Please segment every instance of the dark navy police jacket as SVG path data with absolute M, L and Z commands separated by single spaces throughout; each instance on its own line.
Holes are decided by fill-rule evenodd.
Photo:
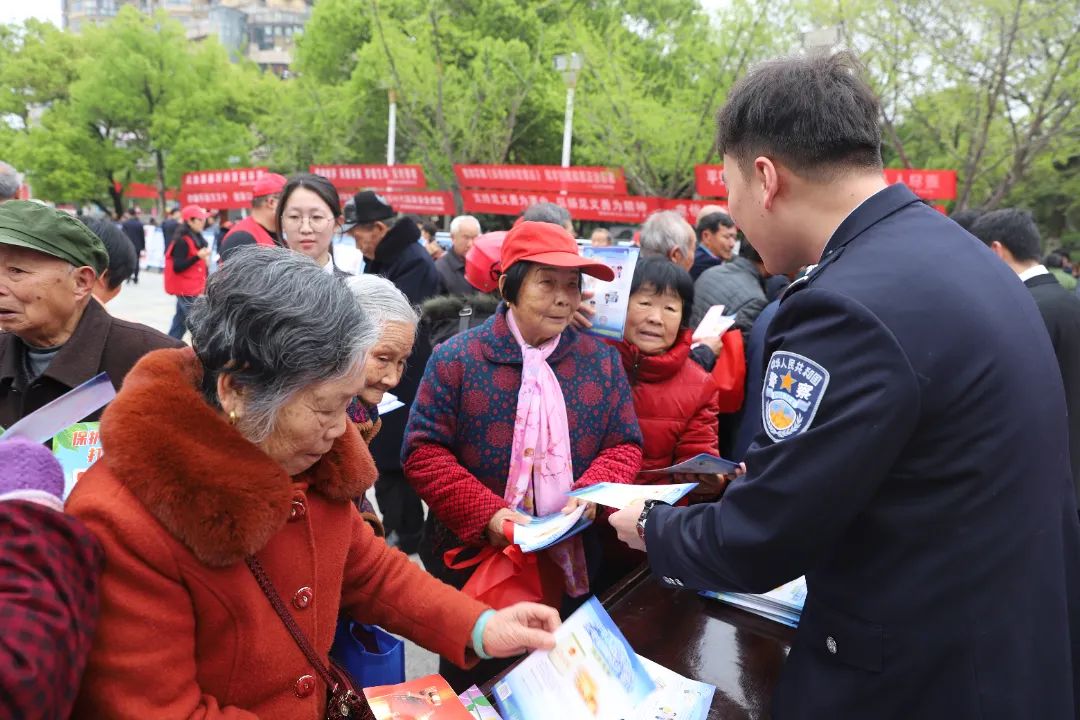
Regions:
M 674 587 L 761 592 L 806 574 L 808 601 L 773 704 L 775 718 L 1030 718 L 1063 720 L 1080 717 L 1080 525 L 1072 487 L 1061 376 L 1043 322 L 1029 293 L 1013 272 L 977 240 L 896 184 L 869 198 L 836 229 L 817 268 L 786 295 L 769 330 L 761 405 L 763 428 L 747 453 L 747 475 L 732 483 L 721 502 L 685 508 L 656 507 L 648 516 L 646 540 L 651 571 Z

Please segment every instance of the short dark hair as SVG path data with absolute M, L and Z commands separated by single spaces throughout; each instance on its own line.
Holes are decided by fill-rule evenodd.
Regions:
M 573 222 L 571 216 L 567 209 L 554 203 L 548 202 L 540 202 L 532 205 L 525 209 L 522 215 L 522 219 L 526 221 L 544 222 L 565 227 L 567 223 Z
M 336 189 L 328 179 L 320 175 L 308 173 L 295 175 L 288 179 L 280 195 L 280 199 L 276 209 L 276 221 L 279 228 L 283 227 L 282 222 L 284 212 L 288 199 L 295 190 L 302 188 L 312 191 L 316 194 L 328 205 L 334 218 L 338 218 L 342 213 L 339 195 Z
M 107 276 L 107 283 L 110 290 L 116 289 L 133 274 L 138 259 L 134 246 L 128 237 L 111 221 L 100 218 L 84 218 L 83 222 L 93 233 L 99 237 L 104 245 L 108 255 Z
M 658 294 L 673 292 L 681 298 L 683 307 L 682 312 L 681 327 L 685 328 L 689 326 L 694 297 L 694 281 L 687 271 L 665 258 L 653 257 L 639 258 L 633 277 L 630 292 L 631 296 L 643 289 Z
M 729 228 L 735 227 L 735 223 L 727 213 L 719 212 L 715 212 L 702 217 L 695 229 L 699 242 L 704 231 L 717 232 L 721 226 Z
M 526 277 L 533 268 L 542 267 L 542 264 L 526 260 L 522 260 L 513 264 L 504 274 L 506 279 L 502 291 L 502 298 L 508 303 L 516 303 L 522 286 Z M 579 289 L 581 286 L 581 274 L 579 271 Z
M 438 230 L 437 226 L 433 222 L 427 221 L 422 224 L 421 231 L 429 234 L 433 237 L 437 234 Z
M 1037 227 L 1030 213 L 1016 208 L 1005 208 L 981 214 L 968 231 L 988 246 L 997 240 L 1019 261 L 1038 261 L 1041 251 L 1041 238 Z
M 844 51 L 833 54 L 818 53 L 780 58 L 759 63 L 734 85 L 718 115 L 717 145 L 720 151 L 735 158 L 743 174 L 750 175 L 754 157 L 771 155 L 802 177 L 830 179 L 838 169 L 856 168 L 869 170 L 882 168 L 879 100 L 862 76 L 862 67 L 853 54 Z
M 1051 252 L 1045 256 L 1042 264 L 1051 269 L 1064 269 L 1064 260 L 1061 255 Z
M 956 223 L 969 232 L 971 232 L 972 227 L 981 214 L 978 211 L 969 209 L 953 212 L 949 217 Z

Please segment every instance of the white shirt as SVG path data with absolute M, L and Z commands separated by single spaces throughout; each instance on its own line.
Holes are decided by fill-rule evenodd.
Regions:
M 1049 274 L 1049 270 L 1042 264 L 1037 264 L 1018 274 L 1021 282 L 1025 282 L 1029 279 L 1045 274 Z

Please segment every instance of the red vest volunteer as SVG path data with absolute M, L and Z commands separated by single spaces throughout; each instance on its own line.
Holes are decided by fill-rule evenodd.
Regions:
M 178 227 L 174 236 L 168 243 L 165 258 L 164 285 L 167 293 L 175 296 L 190 297 L 201 295 L 205 288 L 208 270 L 205 258 L 208 252 L 202 253 L 208 246 L 201 233 L 209 213 L 198 205 L 189 205 L 181 208 L 182 225 Z
M 252 190 L 253 196 L 251 214 L 235 224 L 222 240 L 218 253 L 223 263 L 237 248 L 248 245 L 277 246 L 277 226 L 276 211 L 278 199 L 286 183 L 286 177 L 273 173 L 266 173 L 257 180 Z

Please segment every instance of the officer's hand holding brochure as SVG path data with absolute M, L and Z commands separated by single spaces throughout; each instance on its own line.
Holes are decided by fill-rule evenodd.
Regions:
M 557 717 L 563 720 L 621 720 L 635 717 L 639 706 L 656 689 L 656 684 L 600 603 L 593 596 L 555 631 L 556 646 L 553 650 L 533 652 L 493 686 L 494 696 L 503 720 L 537 720 Z
M 692 491 L 699 483 L 656 485 L 640 485 L 602 482 L 568 493 L 568 495 L 591 502 L 622 510 L 639 500 L 655 499 L 674 504 Z
M 542 517 L 532 517 L 527 525 L 513 525 L 513 541 L 524 553 L 535 552 L 545 549 L 579 533 L 591 524 L 592 520 L 583 516 L 588 506 L 581 504 L 568 514 L 556 513 Z
M 703 453 L 685 461 L 669 467 L 645 471 L 641 474 L 679 473 L 686 474 L 725 475 L 733 473 L 740 467 L 738 463 L 715 456 Z

